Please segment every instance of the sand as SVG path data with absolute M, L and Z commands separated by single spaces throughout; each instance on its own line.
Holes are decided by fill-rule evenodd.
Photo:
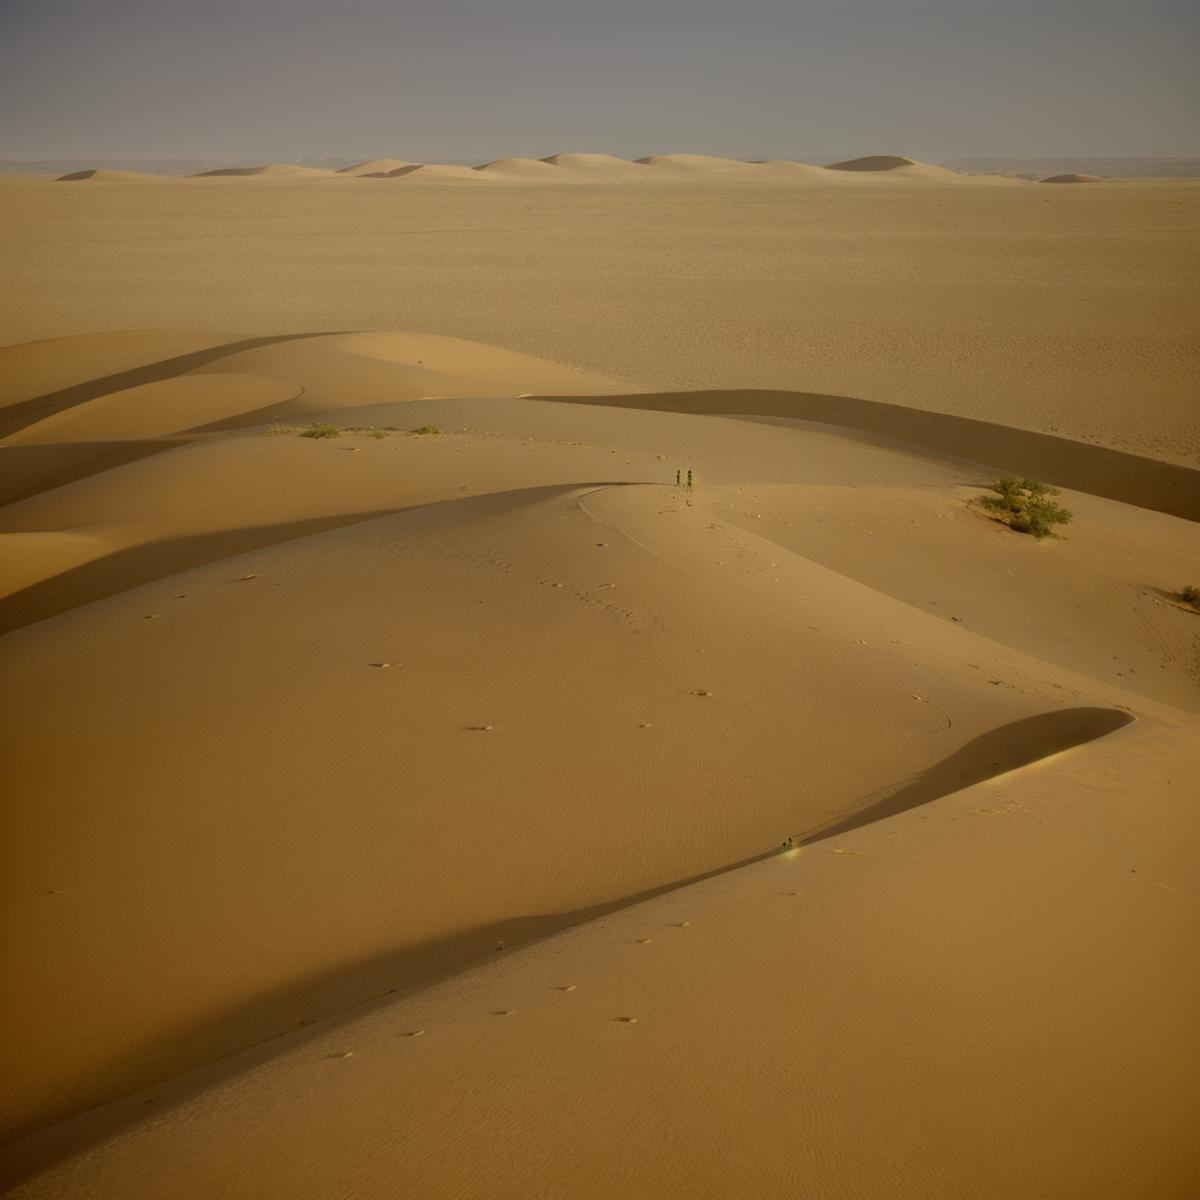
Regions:
M 1057 188 L 956 175 L 951 183 L 905 180 L 898 172 L 828 171 L 789 182 L 773 167 L 704 173 L 631 167 L 649 176 L 626 180 L 619 163 L 592 161 L 595 172 L 558 166 L 587 185 L 557 186 L 464 168 L 418 167 L 395 179 L 333 177 L 184 180 L 167 186 L 77 185 L 0 178 L 0 269 L 6 281 L 0 344 L 116 330 L 231 330 L 249 337 L 300 332 L 411 329 L 498 346 L 618 379 L 632 391 L 767 388 L 837 396 L 960 415 L 1189 465 L 1200 464 L 1200 424 L 1196 420 L 1199 188 L 1189 183 L 1119 183 Z
M 78 189 L 71 218 L 49 182 L 0 185 L 27 341 L 0 348 L 0 758 L 9 793 L 0 829 L 2 1181 L 16 1197 L 636 1196 L 1189 1196 L 1200 1178 L 1193 1134 L 1199 1076 L 1195 779 L 1200 772 L 1200 617 L 1177 593 L 1200 578 L 1199 487 L 1183 396 L 1187 188 L 1135 184 L 1064 191 L 886 181 L 740 185 L 628 182 L 547 188 L 529 159 L 407 195 L 402 215 L 375 200 L 390 180 L 331 177 Z M 998 525 L 976 501 L 999 472 L 1026 469 L 1060 485 L 1075 521 L 1043 543 Z M 894 393 L 851 384 L 883 369 L 899 320 L 866 283 L 905 297 L 920 342 L 923 388 L 893 359 Z M 1023 346 L 1020 304 L 1039 293 L 1051 351 L 987 382 L 986 318 L 1001 347 Z M 1110 361 L 1161 351 L 1132 412 L 1089 357 L 1102 329 L 1120 342 Z M 833 306 L 809 355 L 740 332 L 797 318 L 782 300 Z M 1053 361 L 1088 380 L 1024 403 L 1015 382 Z M 831 389 L 839 320 L 879 334 Z M 1087 337 L 1051 305 L 1066 280 L 1089 298 Z M 109 242 L 136 222 L 162 245 L 119 263 Z M 701 179 L 784 165 L 660 167 Z M 185 295 L 155 281 L 170 262 L 193 273 Z M 1136 211 L 1157 233 L 1122 236 L 1112 222 Z M 1059 255 L 1034 289 L 1015 264 Z M 601 156 L 545 169 L 623 173 Z M 69 235 L 79 263 L 69 291 L 59 243 Z M 390 305 L 411 331 L 362 316 Z M 44 231 L 18 254 L 12 227 Z

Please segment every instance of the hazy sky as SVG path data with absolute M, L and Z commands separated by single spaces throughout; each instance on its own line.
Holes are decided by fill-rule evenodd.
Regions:
M 561 150 L 598 150 L 627 155 L 678 151 L 829 158 L 889 151 L 934 160 L 964 155 L 1196 155 L 1200 153 L 1200 8 L 1199 0 L 924 0 L 438 0 L 0 0 L 0 158 L 175 157 L 276 160 L 342 155 L 481 160 L 503 154 L 545 155 Z

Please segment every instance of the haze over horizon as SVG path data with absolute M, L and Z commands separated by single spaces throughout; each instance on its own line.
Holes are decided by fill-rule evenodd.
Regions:
M 1183 156 L 1200 154 L 1200 86 L 1195 82 L 1194 49 L 1200 42 L 1200 8 L 1171 0 L 937 0 L 845 0 L 838 4 L 790 0 L 443 0 L 438 4 L 359 0 L 97 0 L 8 0 L 0 10 L 0 159 L 89 157 L 290 160 L 387 154 L 464 161 L 593 149 L 626 156 L 681 151 L 751 157 L 839 158 L 886 151 L 936 161 L 962 156 Z

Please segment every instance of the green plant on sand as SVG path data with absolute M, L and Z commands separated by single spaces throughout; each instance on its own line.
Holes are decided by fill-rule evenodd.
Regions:
M 441 431 L 436 426 L 430 425 L 423 425 L 410 431 L 413 435 L 438 435 Z
M 980 503 L 991 511 L 995 518 L 1016 531 L 1031 534 L 1039 540 L 1053 535 L 1053 526 L 1069 523 L 1074 515 L 1050 498 L 1059 494 L 1059 489 L 1031 480 L 1012 477 L 1001 477 L 990 487 L 993 494 L 982 497 Z
M 1185 585 L 1178 594 L 1180 600 L 1200 610 L 1200 586 L 1190 585 Z
M 333 424 L 313 422 L 305 429 L 300 432 L 298 436 L 315 439 L 339 437 L 341 432 Z

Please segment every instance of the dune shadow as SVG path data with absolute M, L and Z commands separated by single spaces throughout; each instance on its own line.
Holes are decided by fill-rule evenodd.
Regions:
M 159 439 L 8 445 L 0 455 L 4 470 L 0 474 L 0 506 L 5 506 L 158 453 L 188 444 L 191 437 L 167 437 Z
M 7 406 L 0 414 L 0 438 L 10 435 L 39 421 L 82 403 L 119 391 L 172 378 L 242 352 L 280 343 L 329 336 L 330 332 L 320 331 L 307 333 L 267 336 L 244 339 L 164 359 L 76 384 Z
M 810 845 L 884 819 L 1102 737 L 1135 721 L 1134 716 L 1124 711 L 1110 708 L 1080 707 L 1045 713 L 1015 721 L 979 736 L 899 790 L 853 814 L 804 833 L 797 841 L 802 845 Z
M 1200 522 L 1200 470 L 1056 436 L 948 414 L 844 396 L 772 390 L 715 390 L 709 391 L 596 396 L 550 396 L 530 397 L 545 402 L 609 406 L 698 415 L 775 417 L 829 424 L 906 443 L 917 449 L 985 465 L 998 474 L 1014 474 Z
M 82 605 L 215 561 L 403 511 L 403 507 L 354 512 L 277 524 L 246 527 L 158 540 L 120 550 L 62 572 L 0 599 L 0 636 Z
M 306 1041 L 496 957 L 635 905 L 778 856 L 779 845 L 759 855 L 582 908 L 556 913 L 521 916 L 426 940 L 284 982 L 202 1020 L 147 1041 L 114 1057 L 103 1070 L 127 1081 L 120 1094 L 88 1111 L 74 1114 L 45 1108 L 29 1115 L 25 1126 L 32 1130 L 0 1151 L 0 1180 L 11 1185 L 151 1117 L 160 1115 Z M 976 738 L 887 797 L 796 840 L 808 846 L 873 823 L 1097 739 L 1131 724 L 1136 718 L 1121 710 L 1082 706 L 1036 715 L 1010 723 Z

